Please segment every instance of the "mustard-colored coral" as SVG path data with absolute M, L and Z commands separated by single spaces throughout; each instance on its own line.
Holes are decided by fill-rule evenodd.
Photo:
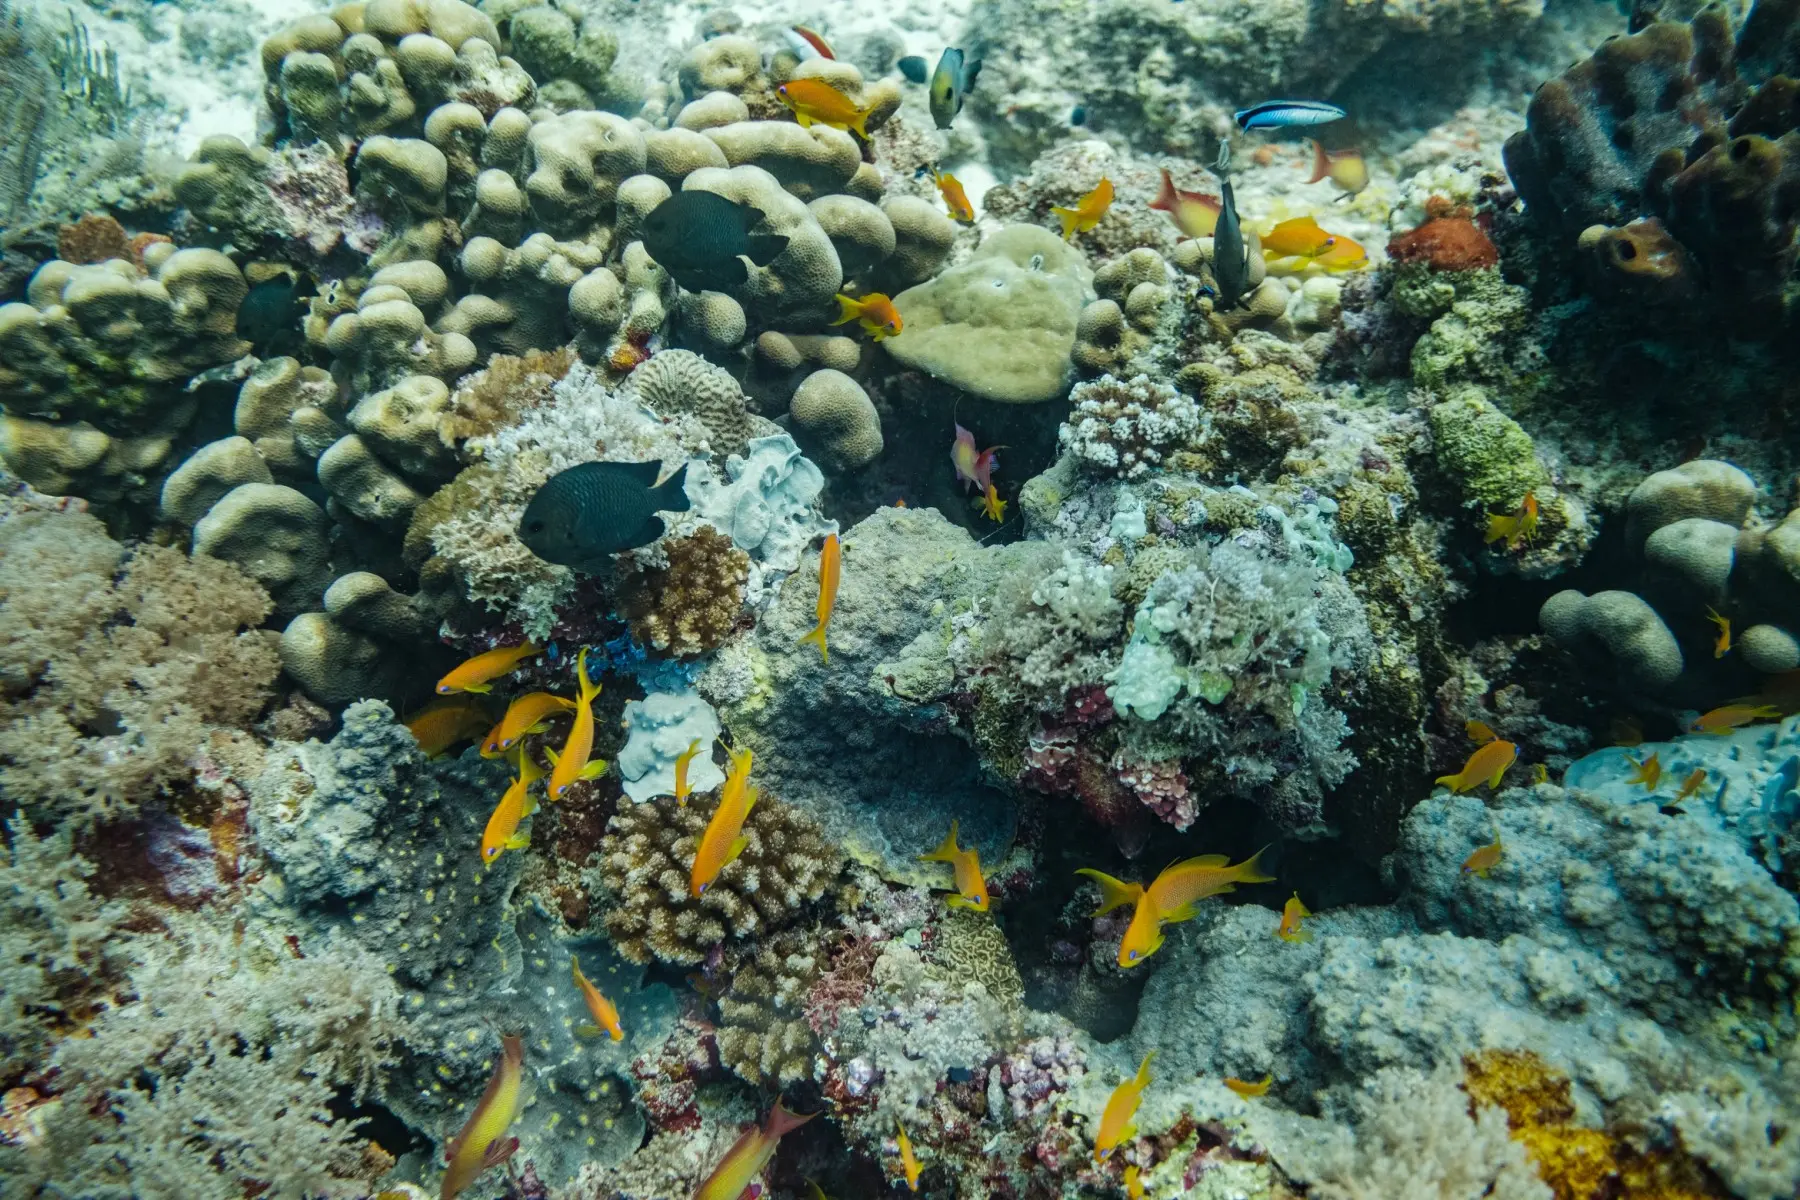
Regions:
M 780 1085 L 812 1078 L 818 1043 L 805 1015 L 807 996 L 825 966 L 825 952 L 818 929 L 786 930 L 761 943 L 729 972 L 730 984 L 718 1000 L 721 1020 L 717 1033 L 721 1062 L 747 1081 Z
M 638 640 L 677 657 L 703 654 L 719 646 L 731 632 L 741 612 L 750 559 L 730 538 L 705 525 L 689 536 L 667 544 L 668 566 L 636 573 L 626 584 L 622 607 Z
M 600 848 L 600 873 L 608 893 L 602 918 L 617 948 L 630 960 L 642 963 L 653 960 L 696 965 L 721 941 L 764 935 L 794 923 L 809 903 L 822 897 L 845 863 L 842 854 L 826 840 L 820 827 L 801 811 L 768 796 L 759 801 L 742 828 L 748 844 L 740 856 L 728 864 L 702 897 L 689 895 L 689 871 L 701 837 L 716 807 L 716 796 L 692 796 L 684 808 L 668 797 L 622 808 L 611 820 Z

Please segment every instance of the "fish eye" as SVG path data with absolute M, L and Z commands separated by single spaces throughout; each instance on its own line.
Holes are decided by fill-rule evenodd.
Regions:
M 1135 950 L 1128 951 L 1128 957 L 1134 961 L 1139 958 L 1139 952 Z

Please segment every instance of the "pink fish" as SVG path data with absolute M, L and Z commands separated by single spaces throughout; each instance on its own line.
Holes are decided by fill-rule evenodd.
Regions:
M 996 452 L 1005 446 L 996 446 L 977 452 L 973 434 L 956 423 L 956 434 L 951 456 L 958 480 L 965 482 L 965 492 L 972 486 L 985 494 L 990 485 L 991 473 L 997 465 Z

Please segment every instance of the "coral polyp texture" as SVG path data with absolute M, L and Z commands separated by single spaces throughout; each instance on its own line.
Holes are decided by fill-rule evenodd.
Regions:
M 1530 0 L 926 0 L 902 5 L 577 3 L 573 0 L 121 1 L 68 13 L 0 8 L 0 1196 L 636 1200 L 754 1196 L 1398 1200 L 1791 1200 L 1800 1193 L 1800 439 L 1799 3 L 1554 4 Z

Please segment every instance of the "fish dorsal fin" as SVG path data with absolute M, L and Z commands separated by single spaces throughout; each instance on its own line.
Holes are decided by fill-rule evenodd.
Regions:
M 628 464 L 630 476 L 634 479 L 641 480 L 646 488 L 652 486 L 662 473 L 663 466 L 660 460 L 654 459 L 643 462 Z

